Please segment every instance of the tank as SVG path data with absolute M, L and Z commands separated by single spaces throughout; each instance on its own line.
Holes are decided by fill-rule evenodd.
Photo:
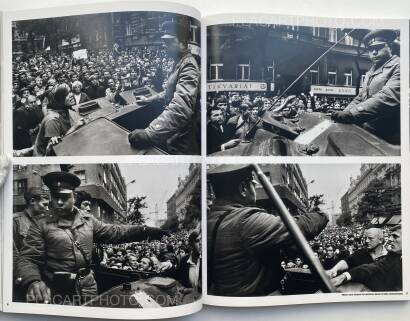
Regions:
M 65 136 L 59 144 L 53 146 L 54 153 L 58 156 L 76 156 L 99 155 L 160 155 L 167 154 L 165 151 L 157 147 L 152 147 L 145 149 L 138 149 L 131 147 L 128 141 L 128 134 L 135 129 L 144 129 L 165 109 L 162 103 L 152 103 L 144 106 L 140 106 L 135 103 L 135 95 L 142 95 L 149 97 L 157 93 L 149 87 L 142 87 L 135 90 L 126 91 L 121 94 L 122 98 L 126 101 L 127 105 L 123 106 L 114 105 L 105 98 L 99 98 L 74 107 L 80 116 L 88 118 L 89 122 L 75 131 Z

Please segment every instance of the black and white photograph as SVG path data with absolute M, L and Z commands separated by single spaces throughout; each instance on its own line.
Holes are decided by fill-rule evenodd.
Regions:
M 208 165 L 207 174 L 208 193 L 207 238 L 207 295 L 223 297 L 259 297 L 309 294 L 382 292 L 402 294 L 403 286 L 402 260 L 401 189 L 401 165 L 396 163 L 358 164 L 283 164 L 232 164 Z
M 207 154 L 213 156 L 400 156 L 400 30 L 388 29 L 345 29 L 295 25 L 238 23 L 234 24 L 218 24 L 207 26 Z
M 148 11 L 128 11 L 12 21 L 12 98 L 13 132 L 13 155 L 17 157 L 119 155 L 200 155 L 200 22 L 194 18 L 176 13 Z
M 201 169 L 200 164 L 112 164 L 101 164 L 13 165 L 13 302 L 112 308 L 157 308 L 183 305 L 201 300 Z

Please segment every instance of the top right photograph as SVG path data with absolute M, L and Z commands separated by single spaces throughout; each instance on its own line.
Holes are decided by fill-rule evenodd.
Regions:
M 238 23 L 207 26 L 207 154 L 211 156 L 400 156 L 400 31 L 391 29 L 345 29 L 288 25 Z

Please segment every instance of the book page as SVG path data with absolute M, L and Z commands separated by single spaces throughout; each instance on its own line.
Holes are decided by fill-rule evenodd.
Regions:
M 207 106 L 207 145 L 206 172 L 207 183 L 206 252 L 207 271 L 204 280 L 205 304 L 238 307 L 355 301 L 408 300 L 408 276 L 406 271 L 408 228 L 407 207 L 409 153 L 408 94 L 409 82 L 408 21 L 398 20 L 326 18 L 261 14 L 226 14 L 203 17 L 203 35 L 206 39 L 206 63 L 207 77 L 203 84 Z
M 6 154 L 12 155 L 13 166 L 4 187 L 2 209 L 4 243 L 3 290 L 3 306 L 7 312 L 118 319 L 155 319 L 181 316 L 199 311 L 202 307 L 201 290 L 201 190 L 202 181 L 200 119 L 200 15 L 194 8 L 170 3 L 136 2 L 66 7 L 26 11 L 6 12 L 3 20 L 2 73 L 2 143 Z

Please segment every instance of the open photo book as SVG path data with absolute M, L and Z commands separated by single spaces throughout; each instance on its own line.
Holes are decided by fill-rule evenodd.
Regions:
M 250 307 L 337 302 L 409 300 L 409 277 L 406 265 L 409 260 L 409 219 L 401 214 L 409 211 L 410 184 L 409 69 L 409 20 L 341 18 L 279 15 L 272 11 L 259 14 L 224 13 L 205 17 L 195 8 L 171 2 L 137 1 L 3 12 L 1 17 L 0 210 L 1 251 L 0 306 L 3 312 L 115 319 L 158 319 L 182 316 L 201 311 L 202 306 Z

